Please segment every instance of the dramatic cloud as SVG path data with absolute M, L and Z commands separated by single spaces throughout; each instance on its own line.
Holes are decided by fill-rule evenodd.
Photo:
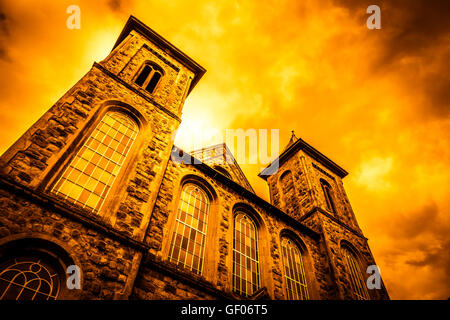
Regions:
M 109 52 L 129 15 L 133 14 L 204 66 L 208 71 L 187 100 L 176 144 L 188 150 L 192 149 L 192 138 L 203 128 L 202 140 L 197 139 L 197 147 L 223 142 L 225 129 L 280 129 L 280 149 L 288 142 L 292 130 L 350 172 L 344 183 L 359 223 L 369 241 L 392 299 L 445 299 L 450 297 L 449 276 L 450 118 L 450 79 L 448 68 L 450 57 L 450 3 L 446 1 L 348 1 L 344 0 L 302 1 L 174 1 L 157 0 L 50 1 L 0 0 L 0 67 L 1 71 L 0 99 L 0 151 L 4 151 L 97 61 L 101 61 Z M 263 165 L 243 164 L 242 168 L 259 195 L 268 200 L 268 192 L 264 182 L 256 176 Z M 66 7 L 75 3 L 81 7 L 81 30 L 66 29 Z M 381 7 L 381 30 L 368 30 L 366 7 L 375 3 Z

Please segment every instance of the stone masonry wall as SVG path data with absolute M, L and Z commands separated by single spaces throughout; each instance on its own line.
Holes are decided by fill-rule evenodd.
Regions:
M 170 216 L 176 214 L 177 205 L 176 200 L 177 194 L 180 190 L 180 183 L 184 177 L 194 175 L 211 186 L 217 196 L 216 203 L 217 209 L 211 209 L 208 228 L 208 233 L 216 233 L 215 243 L 207 243 L 206 251 L 213 252 L 205 257 L 211 261 L 205 263 L 205 267 L 208 263 L 212 264 L 211 269 L 200 278 L 219 290 L 232 295 L 232 265 L 233 209 L 234 205 L 239 203 L 248 205 L 259 213 L 264 225 L 260 227 L 264 229 L 260 236 L 260 257 L 262 286 L 266 286 L 271 297 L 277 299 L 285 299 L 281 260 L 280 239 L 280 231 L 289 230 L 304 243 L 308 252 L 307 264 L 306 268 L 310 278 L 311 294 L 316 299 L 326 298 L 333 299 L 335 292 L 331 288 L 327 258 L 322 242 L 313 239 L 286 224 L 286 222 L 252 203 L 228 186 L 210 178 L 194 165 L 178 164 L 170 161 L 168 165 L 152 217 L 148 235 L 145 241 L 150 247 L 149 254 L 170 265 L 164 252 L 164 246 L 170 245 Z M 157 273 L 151 272 L 151 266 L 140 268 L 137 279 L 146 279 L 137 281 L 134 291 L 136 296 L 141 297 L 163 294 L 163 288 L 150 285 Z M 189 275 L 189 271 L 178 268 L 177 272 Z M 175 281 L 165 277 L 165 281 Z M 182 293 L 176 298 L 183 298 Z M 174 288 L 178 285 L 173 283 Z
M 83 299 L 110 299 L 123 291 L 132 267 L 132 260 L 137 251 L 81 223 L 77 222 L 58 213 L 47 209 L 17 195 L 14 195 L 8 191 L 0 189 L 0 240 L 15 235 L 22 235 L 33 238 L 33 235 L 45 236 L 63 243 L 68 250 L 68 254 L 75 257 L 80 264 L 83 280 L 81 290 L 75 290 L 78 298 Z
M 328 218 L 322 216 L 322 226 L 324 233 L 331 255 L 330 259 L 336 270 L 336 283 L 339 287 L 342 295 L 344 299 L 352 299 L 356 298 L 352 294 L 350 280 L 350 276 L 346 267 L 343 254 L 341 248 L 343 243 L 349 243 L 357 253 L 357 257 L 361 265 L 361 272 L 365 275 L 365 279 L 370 275 L 366 273 L 367 266 L 376 264 L 367 242 L 365 238 L 357 235 Z M 390 299 L 383 284 L 381 290 L 373 289 L 368 291 L 371 298 L 375 300 L 382 299 Z
M 298 220 L 312 209 L 316 203 L 317 195 L 317 191 L 311 188 L 310 174 L 304 156 L 300 157 L 295 155 L 286 162 L 284 162 L 278 171 L 267 179 L 271 196 L 272 204 L 279 208 Z M 289 170 L 293 180 L 293 187 L 295 195 L 295 201 L 288 201 L 284 200 L 283 183 L 280 179 L 285 173 L 286 175 Z
M 162 171 L 172 147 L 173 134 L 178 127 L 180 119 L 168 109 L 178 112 L 185 97 L 185 92 L 189 85 L 193 73 L 138 34 L 133 33 L 122 45 L 118 47 L 100 64 L 96 65 L 72 88 L 1 157 L 0 164 L 1 173 L 22 184 L 35 189 L 50 192 L 52 184 L 74 155 L 74 151 L 81 145 L 98 119 L 97 115 L 110 106 L 117 105 L 127 109 L 131 106 L 142 118 L 142 124 L 136 143 L 142 141 L 135 155 L 129 154 L 127 158 L 134 157 L 133 164 L 125 162 L 124 169 L 129 173 L 121 188 L 114 194 L 109 193 L 109 198 L 115 199 L 114 204 L 104 205 L 103 211 L 114 211 L 104 219 L 117 229 L 137 238 L 142 238 L 146 225 L 145 216 L 149 216 L 151 211 L 150 204 L 156 197 L 156 191 L 162 178 Z M 151 59 L 167 70 L 167 77 L 163 77 L 163 82 L 154 95 L 150 98 L 147 92 L 138 91 L 131 78 L 131 74 L 136 72 L 145 59 Z M 137 49 L 146 47 L 146 54 L 137 55 Z M 120 65 L 126 65 L 123 70 Z M 114 76 L 120 73 L 119 77 Z
M 358 251 L 361 262 L 361 271 L 365 274 L 367 266 L 375 263 L 366 240 L 359 227 L 342 183 L 342 179 L 319 162 L 300 150 L 283 164 L 281 166 L 277 173 L 267 179 L 273 204 L 286 211 L 286 212 L 323 236 L 326 257 L 323 266 L 328 270 L 329 281 L 336 285 L 330 286 L 323 285 L 332 296 L 347 299 L 353 299 L 348 273 L 341 254 L 341 241 L 345 241 Z M 336 213 L 328 212 L 320 180 L 326 180 L 332 188 L 333 201 L 336 209 Z M 384 287 L 382 290 L 368 290 L 372 299 L 389 299 Z M 288 171 L 293 180 L 293 188 L 285 182 Z M 291 198 L 292 189 L 296 193 L 297 201 L 287 201 L 284 199 Z
M 130 34 L 102 63 L 108 70 L 115 74 L 138 90 L 143 94 L 150 97 L 157 103 L 163 106 L 177 115 L 181 115 L 181 107 L 184 101 L 188 87 L 193 76 L 193 73 L 177 61 L 168 53 L 155 46 L 151 45 L 143 36 L 133 30 Z M 150 95 L 147 91 L 137 85 L 133 81 L 144 62 L 153 62 L 160 66 L 164 71 L 164 75 L 154 94 Z

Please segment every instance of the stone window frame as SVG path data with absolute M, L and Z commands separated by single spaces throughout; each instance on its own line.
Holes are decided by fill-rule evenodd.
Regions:
M 364 287 L 366 295 L 366 300 L 371 300 L 371 295 L 367 287 L 366 283 L 368 275 L 365 272 L 365 268 L 364 268 L 367 264 L 360 253 L 353 244 L 346 240 L 341 240 L 339 244 L 339 250 L 344 267 L 345 272 L 345 276 L 350 285 L 350 289 L 353 299 L 358 300 L 362 300 L 357 297 L 354 291 L 353 284 L 350 274 L 350 270 L 348 270 L 346 259 L 344 255 L 345 250 L 351 253 L 356 262 L 359 269 L 361 278 L 364 283 Z
M 261 259 L 259 247 L 258 227 L 252 218 L 243 210 L 236 210 L 234 217 L 233 242 L 233 276 L 232 280 L 233 284 L 233 292 L 236 294 L 247 297 L 251 296 L 261 288 L 261 280 L 260 273 Z M 249 237 L 250 241 L 249 247 L 254 250 L 255 254 L 254 256 L 235 247 L 237 241 L 235 233 L 240 232 L 236 229 L 238 217 L 241 217 L 240 222 L 241 229 L 240 233 L 244 235 L 244 237 Z M 240 259 L 239 267 L 244 268 L 245 271 L 250 271 L 251 275 L 249 279 L 247 276 L 244 277 L 236 272 L 237 263 L 235 258 L 238 255 Z M 255 287 L 251 293 L 247 293 L 247 286 L 245 286 L 245 291 L 240 284 L 244 281 Z M 246 266 L 248 258 L 249 260 L 254 263 L 255 269 L 251 268 L 250 269 Z M 249 225 L 249 230 L 250 236 L 242 229 L 245 225 Z M 239 286 L 235 283 L 235 279 L 239 279 Z M 251 237 L 254 232 L 255 237 Z M 252 279 L 254 274 L 256 279 Z M 241 223 L 243 219 L 245 222 Z M 239 290 L 242 293 L 238 293 Z
M 325 203 L 325 208 L 328 212 L 333 214 L 337 214 L 335 192 L 329 182 L 322 178 L 320 178 L 319 181 L 322 191 L 323 196 Z
M 109 190 L 114 183 L 117 176 L 125 160 L 139 133 L 139 128 L 136 122 L 130 117 L 122 112 L 112 111 L 108 111 L 97 124 L 94 130 L 79 150 L 77 150 L 76 155 L 66 168 L 53 188 L 51 192 L 66 199 L 71 199 L 75 204 L 87 209 L 96 214 L 101 208 L 105 200 L 109 195 Z M 80 193 L 72 195 L 73 188 L 78 188 Z M 86 182 L 78 182 L 83 176 Z M 87 185 L 89 181 L 93 184 L 89 189 Z M 89 204 L 91 197 L 95 202 Z M 64 185 L 68 186 L 68 190 L 63 189 Z M 119 128 L 125 128 L 121 132 Z M 91 167 L 90 171 L 86 170 Z
M 178 212 L 178 208 L 182 191 L 185 184 L 190 183 L 198 185 L 206 193 L 210 200 L 208 224 L 206 232 L 206 236 L 204 252 L 203 273 L 199 275 L 190 271 L 190 270 L 179 267 L 176 269 L 180 272 L 202 278 L 212 283 L 217 283 L 217 267 L 218 263 L 217 250 L 215 250 L 219 245 L 217 236 L 219 209 L 219 201 L 216 190 L 213 188 L 211 183 L 194 171 L 186 171 L 179 180 L 179 182 L 174 183 L 175 187 L 173 191 L 174 196 L 171 203 L 168 207 L 169 216 L 166 223 L 167 231 L 163 236 L 160 253 L 161 259 L 176 268 L 176 264 L 169 261 L 169 254 L 173 232 L 176 226 L 176 219 Z
M 0 239 L 0 265 L 13 257 L 30 256 L 39 257 L 45 259 L 47 263 L 50 263 L 57 273 L 59 277 L 59 293 L 56 300 L 71 300 L 80 299 L 83 291 L 84 281 L 81 262 L 76 257 L 70 254 L 71 250 L 66 244 L 51 236 L 33 232 L 31 233 L 21 233 L 8 236 L 4 238 Z M 81 268 L 80 277 L 80 286 L 81 290 L 69 290 L 66 284 L 66 280 L 69 275 L 66 270 L 70 265 L 75 265 Z
M 189 194 L 188 200 L 180 198 L 177 209 L 175 226 L 170 238 L 170 246 L 168 258 L 170 262 L 173 262 L 197 274 L 201 275 L 203 272 L 205 253 L 206 241 L 210 219 L 210 207 L 211 199 L 201 186 L 195 183 L 189 182 L 185 182 L 181 190 L 181 194 Z M 184 237 L 187 241 L 185 250 L 182 245 L 176 246 L 176 234 Z M 194 207 L 192 214 L 192 219 L 187 219 L 191 214 L 188 213 L 190 207 Z M 183 262 L 181 258 L 182 251 L 185 251 L 185 258 Z M 193 254 L 191 261 L 187 261 L 188 254 Z M 184 218 L 180 218 L 182 212 L 184 212 Z M 192 253 L 190 251 L 188 247 L 192 245 Z M 196 256 L 198 259 L 197 263 L 194 262 Z M 193 239 L 191 235 L 193 229 L 194 235 Z M 198 249 L 198 254 L 195 254 L 196 249 Z M 199 207 L 195 207 L 198 201 Z M 197 238 L 201 238 L 199 244 Z M 177 250 L 179 254 L 173 254 Z M 193 222 L 198 219 L 198 223 Z M 195 218 L 196 213 L 198 218 Z M 186 230 L 188 235 L 185 234 Z
M 310 290 L 306 273 L 304 250 L 302 250 L 302 247 L 297 244 L 297 241 L 295 241 L 289 236 L 280 236 L 281 262 L 283 278 L 284 290 L 285 296 L 287 300 L 310 300 L 311 296 L 309 292 Z M 304 299 L 289 299 L 289 294 L 287 288 L 288 281 L 284 261 L 285 257 L 283 253 L 283 241 L 287 240 L 298 250 L 300 258 L 301 263 L 300 270 L 295 270 L 298 272 L 298 276 L 303 279 L 299 281 L 292 279 L 291 281 L 295 283 L 299 282 L 299 285 L 304 287 L 305 293 L 301 292 L 300 295 L 304 295 Z
M 231 208 L 231 218 L 229 226 L 227 240 L 229 244 L 228 248 L 229 266 L 228 275 L 229 279 L 228 288 L 231 295 L 237 299 L 247 299 L 250 297 L 245 297 L 234 292 L 233 287 L 233 272 L 234 264 L 233 253 L 235 218 L 237 212 L 242 211 L 251 217 L 256 226 L 258 238 L 259 267 L 260 287 L 257 292 L 265 288 L 270 296 L 273 296 L 273 278 L 271 272 L 270 261 L 263 261 L 269 257 L 270 257 L 270 246 L 267 240 L 270 239 L 270 235 L 267 229 L 267 224 L 264 220 L 262 215 L 250 204 L 238 200 Z
M 68 166 L 75 157 L 77 153 L 83 146 L 105 114 L 111 111 L 121 112 L 125 114 L 135 121 L 139 128 L 139 132 L 124 161 L 118 174 L 115 179 L 101 208 L 94 216 L 98 216 L 106 222 L 111 223 L 114 218 L 115 213 L 126 196 L 126 186 L 131 177 L 130 176 L 133 170 L 135 170 L 137 157 L 151 128 L 147 121 L 140 112 L 130 105 L 118 100 L 108 100 L 100 104 L 97 109 L 77 133 L 70 138 L 64 150 L 55 162 L 40 184 L 39 189 L 50 196 L 56 202 L 66 204 L 71 207 L 77 208 L 89 215 L 94 215 L 90 211 L 79 206 L 66 201 L 60 197 L 52 193 L 52 190 Z
M 307 246 L 305 240 L 293 230 L 286 227 L 282 229 L 279 233 L 278 240 L 278 245 L 280 249 L 280 256 L 279 263 L 282 276 L 282 290 L 286 300 L 287 298 L 286 289 L 286 285 L 283 262 L 281 258 L 282 253 L 281 250 L 281 243 L 283 238 L 287 238 L 293 242 L 297 246 L 301 253 L 302 257 L 306 280 L 307 287 L 309 295 L 309 300 L 320 299 L 320 297 L 317 286 L 317 281 L 315 273 L 314 265 L 314 261 L 311 255 L 311 250 Z
M 145 60 L 141 65 L 136 72 L 132 78 L 132 82 L 134 86 L 135 86 L 140 89 L 139 90 L 144 92 L 149 95 L 154 95 L 158 90 L 166 75 L 164 68 L 155 62 L 151 60 Z M 136 83 L 137 80 L 145 68 L 146 66 L 150 66 L 153 70 L 146 78 L 142 86 Z M 153 76 L 156 71 L 159 71 L 161 74 L 161 76 L 157 83 L 151 92 L 147 90 L 146 89 L 147 86 L 153 77 Z

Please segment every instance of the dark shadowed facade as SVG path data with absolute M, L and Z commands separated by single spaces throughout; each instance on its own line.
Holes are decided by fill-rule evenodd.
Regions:
M 138 20 L 131 16 L 108 57 L 98 63 L 41 117 L 0 159 L 0 299 L 288 299 L 390 299 L 383 283 L 380 289 L 367 289 L 367 267 L 375 263 L 366 239 L 358 225 L 342 183 L 347 172 L 304 141 L 293 136 L 277 160 L 279 169 L 270 166 L 259 175 L 268 182 L 271 204 L 257 196 L 226 146 L 221 144 L 187 154 L 173 145 L 174 135 L 181 121 L 180 117 L 185 99 L 205 72 L 202 67 Z M 67 268 L 73 265 L 80 267 L 80 289 L 69 289 L 66 284 Z

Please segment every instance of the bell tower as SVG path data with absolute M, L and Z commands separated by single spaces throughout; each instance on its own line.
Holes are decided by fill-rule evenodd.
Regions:
M 205 72 L 203 68 L 173 45 L 131 15 L 108 56 L 102 61 L 97 63 L 0 157 L 0 200 L 2 204 L 0 214 L 0 264 L 14 265 L 12 258 L 24 259 L 22 251 L 41 262 L 43 266 L 56 271 L 58 282 L 65 283 L 66 270 L 69 265 L 76 265 L 82 274 L 82 290 L 70 290 L 62 286 L 60 291 L 51 298 L 112 299 L 126 299 L 130 295 L 142 256 L 149 249 L 144 240 L 157 196 L 171 152 L 185 99 Z
M 0 172 L 3 178 L 54 199 L 65 206 L 71 206 L 95 217 L 134 237 L 141 238 L 145 230 L 162 176 L 170 154 L 175 133 L 181 121 L 181 113 L 185 99 L 205 72 L 202 67 L 154 31 L 131 15 L 108 56 L 101 62 L 93 64 L 92 68 L 70 89 L 21 137 L 0 157 Z
M 258 175 L 268 182 L 271 203 L 296 220 L 308 226 L 322 235 L 323 245 L 328 257 L 331 268 L 331 276 L 335 281 L 337 296 L 341 299 L 384 299 L 389 297 L 383 283 L 380 290 L 367 290 L 366 285 L 366 280 L 368 276 L 366 272 L 367 266 L 376 265 L 366 239 L 358 224 L 348 198 L 345 192 L 342 180 L 348 173 L 338 165 L 292 132 L 292 135 L 289 142 L 276 160 Z
M 304 141 L 296 137 L 293 131 L 290 140 L 278 158 L 278 171 L 276 166 L 270 166 L 261 172 L 260 176 L 266 180 L 269 186 L 271 203 L 298 220 L 304 220 L 306 215 L 312 210 L 316 208 L 358 231 L 359 229 L 343 186 L 342 179 L 347 175 L 346 171 L 324 155 Z

